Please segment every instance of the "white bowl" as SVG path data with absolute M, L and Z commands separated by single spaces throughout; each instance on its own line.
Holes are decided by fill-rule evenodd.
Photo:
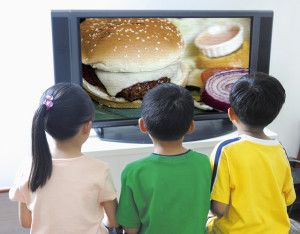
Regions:
M 197 36 L 195 40 L 195 44 L 205 56 L 210 57 L 218 57 L 228 55 L 236 50 L 242 45 L 243 41 L 243 32 L 244 30 L 242 25 L 237 23 L 226 23 L 222 24 L 218 24 L 210 27 L 206 30 Z

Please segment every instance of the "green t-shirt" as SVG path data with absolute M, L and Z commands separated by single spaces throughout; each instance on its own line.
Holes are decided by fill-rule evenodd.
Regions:
M 134 162 L 126 166 L 122 173 L 122 186 L 119 205 L 117 215 L 117 220 L 122 226 L 131 227 L 141 227 L 139 233 L 156 234 L 178 234 L 205 233 L 205 225 L 210 205 L 211 168 L 209 158 L 205 155 L 189 150 L 187 153 L 178 155 L 170 156 L 152 154 L 147 157 Z

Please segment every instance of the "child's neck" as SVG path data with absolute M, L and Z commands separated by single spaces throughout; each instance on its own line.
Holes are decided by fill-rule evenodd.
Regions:
M 182 146 L 182 140 L 184 139 L 181 139 L 177 141 L 161 141 L 153 139 L 154 147 L 154 152 L 155 154 L 168 155 L 176 155 L 186 153 L 188 150 Z
M 248 128 L 244 126 L 239 128 L 238 129 L 238 135 L 247 135 L 255 138 L 267 140 L 268 140 L 272 139 L 266 135 L 263 130 L 265 129 L 261 128 Z
M 55 141 L 55 146 L 52 151 L 51 154 L 52 154 L 52 158 L 72 158 L 79 157 L 83 155 L 81 151 L 81 145 L 79 144 L 73 144 L 75 143 L 71 141 L 67 141 L 61 142 Z

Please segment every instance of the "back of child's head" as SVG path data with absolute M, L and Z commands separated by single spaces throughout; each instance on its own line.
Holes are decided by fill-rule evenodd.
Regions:
M 38 188 L 43 186 L 50 177 L 52 170 L 52 159 L 46 136 L 46 132 L 57 141 L 65 141 L 75 136 L 83 124 L 93 121 L 94 115 L 94 107 L 90 98 L 84 90 L 80 86 L 68 83 L 59 83 L 47 89 L 41 97 L 39 106 L 35 113 L 32 124 L 32 166 L 29 181 L 30 190 L 34 191 Z
M 285 101 L 285 90 L 279 81 L 275 78 L 264 73 L 258 72 L 256 73 L 251 73 L 239 79 L 233 86 L 230 93 L 230 100 L 231 106 L 236 115 L 242 123 L 249 127 L 258 128 L 264 128 L 274 120 L 279 113 Z
M 150 135 L 156 139 L 164 141 L 173 141 L 181 139 L 186 133 L 191 125 L 194 115 L 194 103 L 193 98 L 189 92 L 184 88 L 180 86 L 170 83 L 165 83 L 157 86 L 147 92 L 143 99 L 141 110 L 141 116 Z

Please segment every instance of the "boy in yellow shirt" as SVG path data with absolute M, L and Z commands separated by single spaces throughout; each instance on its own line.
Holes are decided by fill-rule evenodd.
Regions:
M 286 153 L 283 147 L 277 140 L 271 139 L 264 133 L 263 129 L 275 119 L 285 101 L 285 90 L 277 79 L 266 74 L 262 73 L 253 73 L 240 78 L 233 86 L 230 93 L 230 99 L 231 107 L 228 111 L 229 118 L 237 128 L 239 137 L 223 141 L 215 147 L 211 157 L 212 175 L 211 202 L 211 210 L 215 217 L 209 221 L 208 226 L 209 233 L 272 233 L 288 233 L 290 228 L 289 218 L 287 212 L 287 206 L 291 205 L 295 200 L 295 193 L 291 171 Z

